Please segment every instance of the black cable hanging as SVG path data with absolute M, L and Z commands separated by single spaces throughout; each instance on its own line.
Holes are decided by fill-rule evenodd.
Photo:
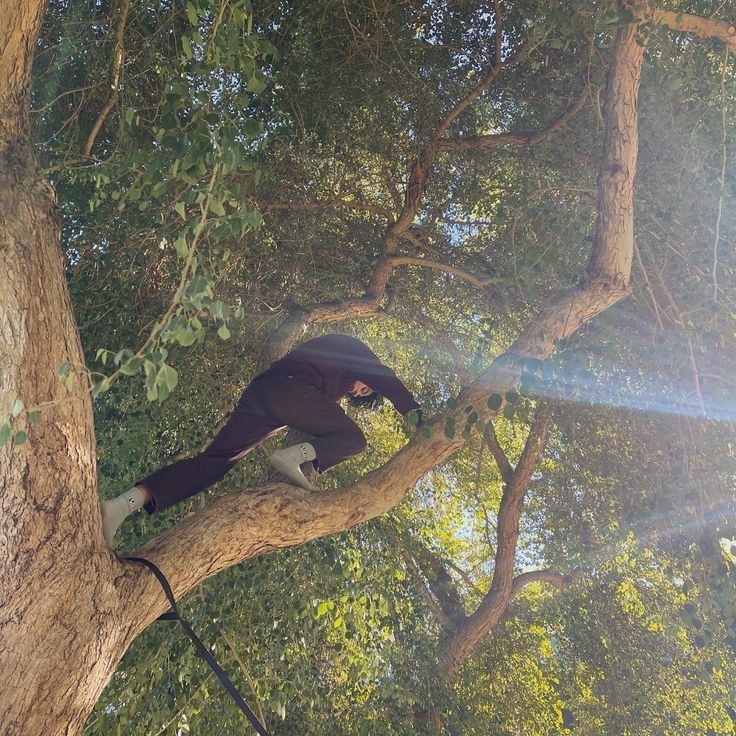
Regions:
M 271 736 L 255 715 L 212 654 L 200 639 L 189 624 L 180 616 L 173 593 L 167 579 L 158 567 L 148 559 L 136 557 L 128 557 L 124 559 L 140 563 L 147 567 L 154 575 L 160 583 L 172 609 L 160 616 L 158 620 L 178 621 L 193 642 L 198 653 L 207 663 L 216 675 L 231 697 L 245 715 L 259 736 Z

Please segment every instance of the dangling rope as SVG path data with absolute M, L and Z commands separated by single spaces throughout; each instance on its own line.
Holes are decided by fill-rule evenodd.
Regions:
M 145 558 L 127 557 L 126 559 L 143 564 L 153 573 L 162 587 L 171 607 L 169 611 L 160 616 L 158 620 L 165 620 L 178 621 L 193 642 L 198 653 L 207 663 L 221 682 L 229 694 L 245 715 L 259 736 L 271 736 L 255 715 L 212 654 L 202 642 L 189 624 L 180 616 L 174 595 L 166 577 L 156 565 Z

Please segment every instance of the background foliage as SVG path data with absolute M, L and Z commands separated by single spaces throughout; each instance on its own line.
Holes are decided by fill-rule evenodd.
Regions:
M 98 0 L 51 0 L 35 63 L 34 119 L 39 151 L 60 197 L 68 278 L 93 379 L 101 495 L 108 498 L 174 456 L 204 444 L 255 372 L 267 336 L 294 306 L 363 294 L 388 221 L 400 210 L 409 170 L 419 147 L 493 61 L 496 16 L 493 2 L 161 0 L 131 4 Z M 568 342 L 543 369 L 513 418 L 497 422 L 499 440 L 513 459 L 520 453 L 535 404 L 547 401 L 554 414 L 552 436 L 529 493 L 518 558 L 519 570 L 583 571 L 577 583 L 562 591 L 531 585 L 465 666 L 456 688 L 442 704 L 457 734 L 734 734 L 736 623 L 734 575 L 734 514 L 733 360 L 735 353 L 733 63 L 721 45 L 651 26 L 640 98 L 640 151 L 636 198 L 637 248 L 633 295 Z M 588 102 L 566 129 L 537 146 L 498 146 L 440 155 L 406 253 L 490 276 L 483 290 L 440 270 L 404 266 L 393 273 L 384 317 L 325 327 L 359 335 L 387 360 L 431 413 L 509 344 L 548 294 L 583 274 L 596 216 L 596 165 L 602 138 L 601 98 L 613 35 L 623 17 L 614 3 L 582 0 L 565 4 L 503 2 L 504 71 L 490 90 L 457 120 L 454 135 L 542 130 L 583 93 Z M 424 577 L 409 560 L 432 554 L 445 560 L 467 611 L 476 606 L 491 577 L 501 477 L 479 439 L 427 476 L 396 512 L 354 531 L 241 565 L 202 585 L 183 605 L 187 615 L 276 734 L 408 734 L 421 732 L 414 717 L 433 700 L 440 627 L 427 603 Z M 159 624 L 137 639 L 89 721 L 86 734 L 235 733 L 242 729 L 240 717 L 176 629 Z M 125 527 L 122 548 L 129 550 L 219 493 L 254 485 L 265 475 L 266 451 L 259 448 L 213 490 L 156 517 L 138 516 Z M 388 406 L 376 415 L 358 415 L 371 440 L 366 454 L 334 470 L 325 485 L 347 484 L 392 455 L 406 441 L 399 419 Z M 127 7 L 118 95 L 86 157 L 80 152 L 110 94 L 116 28 Z M 711 3 L 667 3 L 677 10 L 709 14 Z M 719 17 L 736 17 L 736 4 L 723 2 Z

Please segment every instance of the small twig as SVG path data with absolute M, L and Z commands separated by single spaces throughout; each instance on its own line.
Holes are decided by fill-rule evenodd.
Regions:
M 178 719 L 179 719 L 186 709 L 188 707 L 198 694 L 200 689 L 210 680 L 213 674 L 211 671 L 197 686 L 184 704 L 175 714 L 154 736 L 160 736 Z
M 417 257 L 401 256 L 393 256 L 389 259 L 392 265 L 414 265 L 421 266 L 437 270 L 454 275 L 470 283 L 480 289 L 484 289 L 489 285 L 493 283 L 505 283 L 509 280 L 505 278 L 493 277 L 487 274 L 472 274 L 458 268 L 445 263 Z
M 444 559 L 445 564 L 458 574 L 468 587 L 470 589 L 482 597 L 484 593 L 471 579 L 468 573 L 450 560 Z
M 207 46 L 206 54 L 209 58 L 211 48 L 214 43 L 222 21 L 225 9 L 227 5 L 227 0 L 221 0 L 220 6 Z
M 690 362 L 693 373 L 693 379 L 695 392 L 699 402 L 700 407 L 703 417 L 707 416 L 706 406 L 705 405 L 701 390 L 699 372 L 695 358 L 692 339 L 689 335 L 688 337 L 688 341 Z
M 30 110 L 31 114 L 38 114 L 50 108 L 59 100 L 65 96 L 79 92 L 84 92 L 95 87 L 97 85 L 89 85 L 67 90 L 59 94 L 48 103 L 39 108 L 32 109 Z
M 218 632 L 229 648 L 235 660 L 239 666 L 241 671 L 248 682 L 253 694 L 258 712 L 258 716 L 261 723 L 265 723 L 266 719 L 258 693 L 254 682 L 246 666 L 235 647 L 235 645 L 221 628 Z
M 107 116 L 118 101 L 120 76 L 124 55 L 124 48 L 123 43 L 125 26 L 129 9 L 129 0 L 121 0 L 118 22 L 115 39 L 115 46 L 112 70 L 111 93 L 109 98 L 99 113 L 82 149 L 82 153 L 85 157 L 90 155 L 96 138 Z
M 654 313 L 659 327 L 663 330 L 663 324 L 661 319 L 659 307 L 650 281 L 645 267 L 644 266 L 638 247 L 635 242 L 634 247 L 634 254 L 638 265 L 642 273 L 652 304 Z
M 727 148 L 726 133 L 726 111 L 725 82 L 726 69 L 728 64 L 729 50 L 729 46 L 726 44 L 724 55 L 721 79 L 721 119 L 722 124 L 721 133 L 721 147 L 722 151 L 720 179 L 720 188 L 715 229 L 715 237 L 713 251 L 713 264 L 712 269 L 713 291 L 713 299 L 714 303 L 718 303 L 718 292 L 719 288 L 717 278 L 718 256 L 723 203 L 726 171 Z
M 424 600 L 433 615 L 445 630 L 454 628 L 451 618 L 446 613 L 439 604 L 425 582 L 423 574 L 414 558 L 404 548 L 404 558 L 407 565 L 412 571 L 417 579 L 419 594 Z
M 493 0 L 495 18 L 494 21 L 494 26 L 495 57 L 494 66 L 500 67 L 502 60 L 503 37 L 501 24 L 503 18 L 500 0 Z
M 465 136 L 444 139 L 438 142 L 439 149 L 443 151 L 484 148 L 492 146 L 509 144 L 516 145 L 536 145 L 545 141 L 552 133 L 556 132 L 566 125 L 585 105 L 588 99 L 587 87 L 575 102 L 546 128 L 540 131 L 532 132 L 502 133 L 478 136 Z
M 491 451 L 497 464 L 502 477 L 505 483 L 510 483 L 513 477 L 514 471 L 505 453 L 499 443 L 492 423 L 488 422 L 485 429 L 484 440 Z

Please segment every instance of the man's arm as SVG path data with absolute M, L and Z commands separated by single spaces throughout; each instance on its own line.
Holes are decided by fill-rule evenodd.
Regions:
M 413 409 L 419 409 L 419 405 L 411 393 L 398 378 L 393 370 L 382 363 L 378 357 L 364 344 L 356 341 L 356 377 L 377 392 L 388 399 L 401 414 L 405 415 Z

